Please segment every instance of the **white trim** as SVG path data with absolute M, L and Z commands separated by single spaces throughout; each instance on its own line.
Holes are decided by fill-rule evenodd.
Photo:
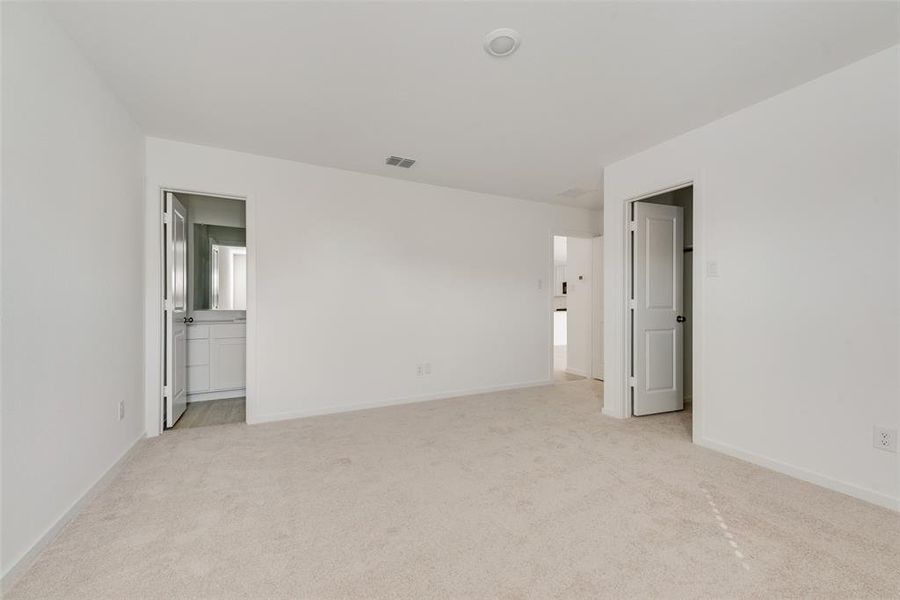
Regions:
M 0 582 L 0 596 L 4 595 L 11 590 L 18 580 L 34 563 L 42 552 L 80 512 L 83 508 L 107 486 L 119 473 L 135 452 L 144 438 L 144 433 L 142 432 L 98 479 L 60 516 L 54 522 L 38 539 L 32 546 L 13 562 L 12 566 L 4 573 Z
M 618 412 L 617 409 L 613 409 L 604 404 L 601 410 L 601 414 L 608 417 L 620 419 L 622 418 Z
M 788 464 L 723 443 L 705 438 L 694 436 L 694 443 L 698 445 L 768 469 L 868 502 L 900 513 L 900 497 L 892 497 L 877 491 L 862 487 L 839 480 L 799 467 Z
M 245 388 L 238 388 L 234 389 L 206 392 L 200 392 L 187 395 L 187 404 L 227 399 L 245 397 L 246 393 Z
M 145 311 L 144 318 L 145 340 L 144 390 L 145 412 L 145 435 L 153 438 L 163 432 L 162 415 L 163 366 L 162 333 L 162 251 L 164 247 L 160 220 L 165 192 L 199 195 L 245 201 L 245 214 L 247 258 L 246 363 L 246 422 L 252 424 L 257 409 L 256 344 L 257 319 L 256 308 L 256 267 L 257 248 L 255 232 L 255 204 L 250 195 L 240 195 L 182 188 L 148 181 L 146 185 L 145 228 Z
M 569 368 L 567 367 L 564 372 L 572 375 L 579 376 L 587 378 L 590 378 L 586 372 L 579 369 L 575 369 Z
M 554 384 L 553 379 L 465 389 L 402 397 L 387 400 L 359 403 L 336 407 L 290 411 L 265 415 L 257 415 L 255 423 L 273 422 L 306 417 L 334 414 L 384 407 L 460 397 L 534 387 L 549 386 Z

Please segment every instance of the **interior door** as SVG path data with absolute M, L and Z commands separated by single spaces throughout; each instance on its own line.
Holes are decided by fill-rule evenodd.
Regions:
M 166 196 L 166 384 L 166 428 L 172 427 L 186 410 L 186 393 L 187 305 L 187 235 L 186 210 L 175 194 L 167 191 Z
M 683 211 L 682 207 L 635 202 L 633 207 L 632 310 L 633 335 L 632 356 L 633 414 L 639 416 L 683 409 L 683 333 L 682 329 L 683 251 Z

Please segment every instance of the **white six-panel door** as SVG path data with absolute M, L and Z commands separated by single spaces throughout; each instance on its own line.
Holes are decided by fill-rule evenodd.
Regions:
M 187 400 L 186 382 L 187 378 L 186 360 L 187 342 L 186 320 L 187 314 L 187 229 L 185 208 L 173 193 L 166 192 L 166 203 L 167 224 L 166 231 L 166 427 L 172 427 L 186 410 Z
M 634 202 L 634 234 L 632 283 L 633 287 L 632 317 L 633 327 L 633 414 L 639 416 L 683 409 L 683 331 L 682 318 L 683 260 L 683 211 L 682 207 Z

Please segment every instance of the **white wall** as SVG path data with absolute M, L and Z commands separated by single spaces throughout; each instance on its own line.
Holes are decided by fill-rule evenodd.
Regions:
M 603 289 L 603 237 L 599 236 L 592 239 L 592 361 L 591 378 L 603 380 L 604 376 L 604 338 Z
M 247 288 L 246 284 L 247 266 L 247 260 L 246 251 L 231 253 L 232 265 L 232 271 L 234 283 L 232 286 L 231 302 L 231 306 L 239 310 L 246 308 Z
M 555 346 L 567 346 L 567 312 L 554 310 L 553 316 L 554 330 L 553 336 L 554 334 L 553 342 Z
M 568 237 L 567 242 L 567 366 L 567 372 L 587 377 L 591 373 L 592 297 L 592 239 L 586 238 Z
M 244 201 L 226 198 L 216 198 L 192 194 L 180 193 L 176 195 L 186 208 L 191 224 L 195 223 L 242 228 L 246 227 L 246 219 Z
M 550 375 L 550 300 L 552 273 L 550 233 L 555 230 L 595 232 L 600 222 L 594 212 L 421 184 L 157 139 L 147 140 L 147 205 L 151 222 L 162 186 L 247 197 L 249 292 L 248 305 L 248 420 L 262 421 L 344 410 L 362 406 L 549 381 Z M 148 373 L 147 397 L 154 398 L 159 373 Z M 431 376 L 417 376 L 417 363 L 431 362 Z M 156 247 L 154 226 L 148 230 L 148 249 Z M 147 319 L 153 339 L 156 319 L 152 310 Z M 158 273 L 151 268 L 147 285 L 157 281 Z
M 131 446 L 143 432 L 142 364 L 143 208 L 143 138 L 133 122 L 41 6 L 33 4 L 2 3 L 2 211 L 2 549 L 2 570 L 5 575 Z M 125 400 L 125 419 L 117 420 L 118 401 Z M 68 290 L 62 303 L 56 292 Z
M 694 179 L 695 250 L 694 307 L 694 441 L 889 506 L 898 507 L 898 456 L 872 449 L 872 425 L 898 427 L 900 312 L 898 253 L 898 167 L 900 163 L 900 129 L 898 125 L 900 49 L 895 47 L 605 168 L 606 397 L 604 411 L 621 417 L 624 409 L 624 200 Z M 719 278 L 704 277 L 707 261 L 718 263 Z

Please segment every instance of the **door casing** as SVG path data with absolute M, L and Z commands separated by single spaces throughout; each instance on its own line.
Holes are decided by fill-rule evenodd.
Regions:
M 623 328 L 623 345 L 622 350 L 624 358 L 621 362 L 621 395 L 618 399 L 608 398 L 610 402 L 618 401 L 620 405 L 615 413 L 605 412 L 619 418 L 633 418 L 631 397 L 630 376 L 632 365 L 632 342 L 631 333 L 633 325 L 631 317 L 630 305 L 632 249 L 631 247 L 630 226 L 633 203 L 688 187 L 693 187 L 693 221 L 692 240 L 694 264 L 694 273 L 691 290 L 692 300 L 693 339 L 692 354 L 692 434 L 694 440 L 702 439 L 703 407 L 702 350 L 703 346 L 702 297 L 702 288 L 705 277 L 703 271 L 705 264 L 702 230 L 703 188 L 701 177 L 697 176 L 683 179 L 672 184 L 629 198 L 623 202 L 622 226 L 624 242 L 623 263 L 624 285 L 622 289 L 622 311 L 619 318 Z
M 166 192 L 240 200 L 245 202 L 247 263 L 246 356 L 246 423 L 254 423 L 258 412 L 256 364 L 257 315 L 256 306 L 256 258 L 257 254 L 255 204 L 252 196 L 168 185 L 148 181 L 146 185 L 145 226 L 145 280 L 144 313 L 145 354 L 144 379 L 145 435 L 151 438 L 159 435 L 164 431 L 163 415 L 165 360 L 164 335 L 164 255 L 165 247 L 163 221 Z

